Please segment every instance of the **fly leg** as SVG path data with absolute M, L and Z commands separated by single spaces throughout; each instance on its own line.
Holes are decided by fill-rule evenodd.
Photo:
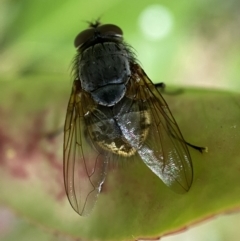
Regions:
M 179 141 L 183 142 L 184 143 L 194 149 L 197 150 L 202 153 L 204 152 L 208 152 L 208 148 L 207 147 L 203 147 L 195 145 L 192 144 L 188 142 L 183 139 L 181 139 L 174 135 L 168 127 L 168 130 L 171 136 Z
M 197 150 L 202 153 L 208 151 L 208 148 L 206 147 L 202 147 L 194 145 L 188 142 L 183 139 L 181 139 L 177 137 L 172 133 L 170 128 L 168 126 L 168 131 L 172 137 L 178 140 L 179 141 L 184 142 L 184 143 L 192 148 Z M 174 95 L 181 94 L 185 91 L 182 89 L 181 88 L 171 92 L 165 90 L 166 86 L 162 81 L 161 83 L 159 83 L 155 84 L 155 87 L 162 92 L 169 95 Z
M 194 145 L 184 140 L 180 140 L 182 141 L 186 144 L 194 149 L 195 149 L 202 153 L 204 152 L 208 152 L 208 148 L 206 147 L 202 147 Z
M 176 95 L 181 94 L 185 91 L 181 88 L 179 88 L 175 90 L 171 91 L 166 91 L 166 84 L 162 82 L 160 83 L 155 84 L 155 87 L 162 93 L 169 95 Z
M 54 139 L 55 138 L 64 132 L 64 127 L 59 127 L 59 128 L 53 131 L 45 133 L 44 136 L 46 138 L 50 140 Z
M 204 152 L 208 152 L 208 148 L 207 147 L 203 147 L 195 145 L 192 144 L 188 142 L 183 139 L 181 139 L 173 134 L 171 131 L 171 130 L 168 126 L 168 131 L 173 138 L 177 139 L 177 140 L 182 142 L 194 149 L 197 150 L 202 153 Z

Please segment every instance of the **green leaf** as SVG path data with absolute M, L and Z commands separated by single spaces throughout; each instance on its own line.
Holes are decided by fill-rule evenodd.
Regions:
M 189 89 L 178 95 L 164 95 L 186 140 L 194 144 L 208 147 L 209 152 L 202 154 L 190 148 L 194 170 L 194 181 L 189 192 L 182 195 L 174 193 L 169 189 L 141 162 L 132 162 L 112 165 L 95 208 L 90 216 L 84 218 L 75 213 L 70 206 L 65 194 L 62 175 L 62 133 L 50 138 L 49 133 L 57 130 L 62 127 L 71 85 L 51 79 L 35 78 L 12 82 L 1 82 L 1 89 L 4 93 L 0 98 L 1 108 L 0 135 L 1 147 L 0 151 L 1 161 L 0 180 L 1 202 L 6 204 L 14 210 L 31 220 L 44 226 L 51 230 L 56 230 L 63 234 L 90 240 L 121 240 L 154 237 L 177 231 L 191 224 L 217 214 L 239 208 L 240 178 L 240 160 L 239 148 L 240 136 L 239 132 L 240 122 L 240 94 L 213 90 L 201 90 Z

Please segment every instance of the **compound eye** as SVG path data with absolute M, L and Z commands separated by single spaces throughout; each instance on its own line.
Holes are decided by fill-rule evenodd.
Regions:
M 94 34 L 94 29 L 87 29 L 79 33 L 76 37 L 74 41 L 74 46 L 77 48 L 81 45 L 88 41 Z
M 118 26 L 111 24 L 104 24 L 106 25 L 102 25 L 98 27 L 98 31 L 102 34 L 107 35 L 118 35 L 122 36 L 123 35 L 123 31 Z

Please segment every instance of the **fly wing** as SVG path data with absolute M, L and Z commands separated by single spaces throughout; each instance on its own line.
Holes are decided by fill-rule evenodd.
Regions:
M 139 100 L 139 104 L 145 106 L 144 108 L 149 110 L 149 114 L 151 119 L 150 123 L 149 132 L 145 142 L 138 150 L 138 153 L 146 165 L 168 186 L 175 191 L 180 193 L 188 191 L 192 183 L 193 176 L 192 161 L 187 146 L 176 122 L 169 109 L 167 104 L 154 85 L 139 65 L 136 64 L 132 66 L 133 76 L 133 81 L 137 83 L 138 86 L 134 97 Z
M 81 89 L 76 79 L 74 84 L 71 96 L 68 105 L 64 129 L 64 177 L 65 189 L 69 200 L 74 210 L 81 215 L 85 216 L 89 214 L 93 208 L 96 202 L 106 175 L 108 162 L 105 154 L 95 148 L 93 142 L 88 138 L 86 125 L 84 116 L 90 107 L 89 102 L 81 91 Z

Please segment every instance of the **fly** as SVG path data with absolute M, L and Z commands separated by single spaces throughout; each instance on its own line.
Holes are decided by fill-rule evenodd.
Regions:
M 161 179 L 168 187 L 177 192 L 187 192 L 191 186 L 193 177 L 193 167 L 187 144 L 202 152 L 205 148 L 192 145 L 185 141 L 174 118 L 171 113 L 166 102 L 155 86 L 138 63 L 131 47 L 123 41 L 123 32 L 118 26 L 111 24 L 101 25 L 98 21 L 90 24 L 89 28 L 79 33 L 76 38 L 74 44 L 77 49 L 77 54 L 74 61 L 74 79 L 72 91 L 68 105 L 64 129 L 64 180 L 67 196 L 74 210 L 82 216 L 88 215 L 94 207 L 106 176 L 109 161 L 119 161 L 139 157 L 151 171 Z

